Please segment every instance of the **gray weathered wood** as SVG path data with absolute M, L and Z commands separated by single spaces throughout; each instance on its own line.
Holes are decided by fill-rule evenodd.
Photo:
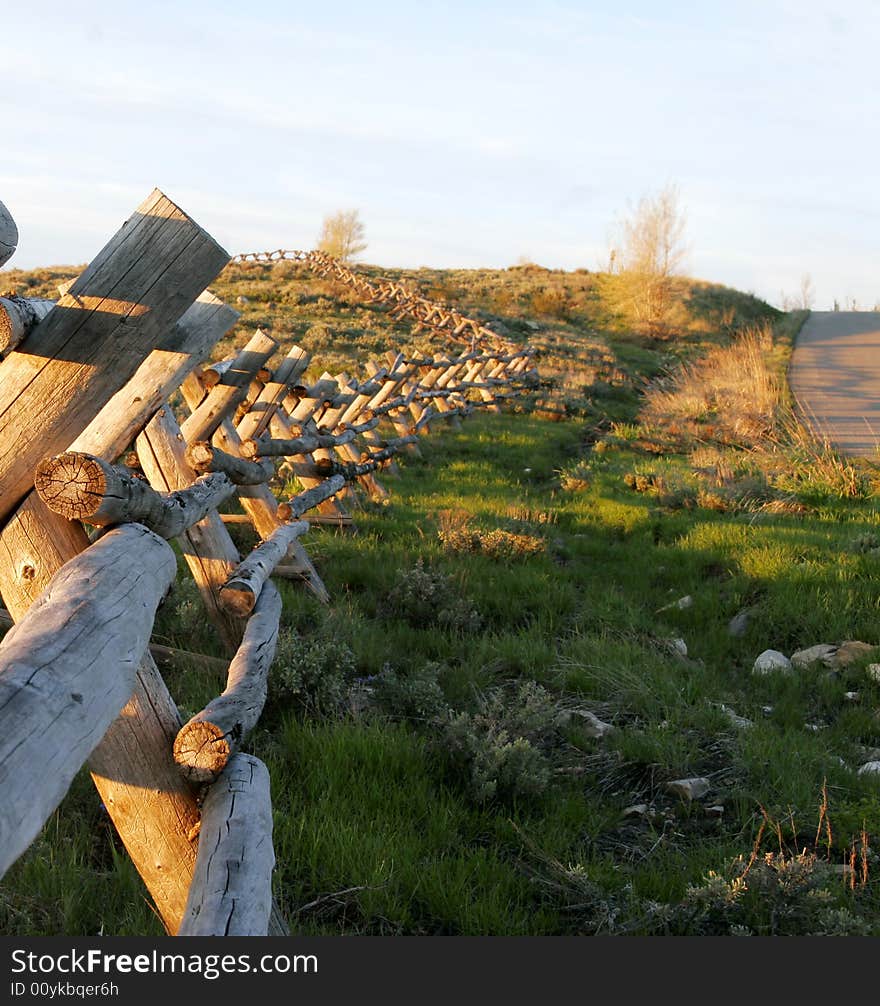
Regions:
M 128 382 L 117 392 L 88 425 L 66 448 L 96 455 L 111 461 L 117 458 L 192 371 L 208 354 L 213 346 L 237 321 L 239 314 L 208 291 L 203 291 L 161 343 L 160 348 L 153 350 Z
M 310 356 L 306 351 L 297 346 L 293 346 L 277 368 L 271 382 L 265 384 L 259 395 L 251 405 L 248 412 L 237 425 L 237 432 L 243 441 L 257 436 L 265 430 L 275 412 L 286 396 L 290 385 L 299 379 L 308 367 Z
M 204 399 L 181 425 L 181 432 L 185 441 L 191 443 L 202 440 L 209 440 L 225 418 L 231 415 L 247 394 L 254 376 L 276 350 L 277 342 L 258 329 L 238 354 L 230 367 L 222 374 L 219 382 L 211 388 Z
M 244 628 L 243 621 L 230 617 L 219 604 L 219 589 L 240 561 L 240 556 L 217 511 L 212 509 L 198 522 L 183 532 L 178 539 L 181 550 L 205 605 L 207 611 L 229 652 L 234 652 L 240 642 Z M 157 413 L 137 439 L 137 449 L 145 473 L 154 489 L 170 493 L 190 486 L 196 476 L 186 461 L 184 443 L 176 420 L 168 407 Z
M 270 459 L 253 461 L 229 454 L 205 441 L 198 441 L 187 446 L 186 455 L 187 460 L 194 470 L 203 473 L 212 471 L 225 473 L 235 485 L 258 485 L 268 482 L 275 473 L 274 465 Z
M 51 300 L 13 296 L 0 298 L 0 359 L 6 353 L 17 346 L 39 322 L 43 320 L 56 303 Z
M 207 791 L 203 805 L 196 867 L 179 936 L 267 936 L 272 905 L 271 880 L 275 859 L 272 841 L 272 814 L 269 773 L 265 765 L 252 755 L 240 753 L 232 757 L 221 775 Z
M 258 720 L 266 698 L 268 673 L 275 653 L 282 603 L 277 589 L 269 579 L 265 584 L 247 625 L 241 645 L 230 664 L 226 688 L 180 730 L 174 744 L 174 758 L 186 778 L 195 783 L 206 783 L 216 779 Z
M 277 528 L 268 539 L 257 546 L 239 565 L 220 590 L 220 603 L 229 613 L 247 617 L 253 609 L 266 581 L 278 564 L 284 559 L 292 542 L 309 530 L 308 521 L 296 521 Z
M 132 694 L 136 671 L 146 651 L 157 606 L 176 575 L 176 560 L 168 544 L 139 524 L 113 530 L 66 565 L 55 575 L 24 617 L 6 635 L 0 645 L 0 841 L 0 876 L 26 848 L 68 790 L 73 778 Z
M 235 484 L 222 472 L 206 474 L 199 477 L 188 487 L 168 493 L 159 493 L 144 479 L 133 476 L 127 469 L 115 466 L 92 455 L 74 451 L 42 460 L 35 471 L 35 488 L 50 509 L 68 519 L 83 521 L 98 527 L 134 522 L 142 524 L 164 539 L 177 537 L 230 497 L 235 491 Z
M 4 204 L 0 201 L 0 268 L 8 261 L 15 252 L 19 237 L 17 228 L 11 214 Z
M 203 289 L 227 263 L 230 256 L 205 232 L 160 192 L 154 191 L 26 339 L 0 363 L 0 520 L 10 513 L 31 488 L 33 469 L 41 457 L 67 449 L 171 329 Z
M 336 494 L 344 488 L 346 481 L 344 475 L 338 474 L 332 476 L 322 483 L 300 493 L 288 500 L 278 504 L 277 515 L 280 520 L 287 521 L 298 519 L 308 510 L 318 505 L 318 503 Z
M 239 486 L 239 498 L 243 507 L 252 519 L 258 534 L 264 539 L 268 538 L 279 524 L 276 514 L 277 501 L 268 486 L 258 484 Z M 298 541 L 293 541 L 291 548 L 291 562 L 301 567 L 301 581 L 324 603 L 329 602 L 329 595 L 321 579 L 303 547 Z M 214 435 L 216 445 L 229 454 L 239 456 L 241 441 L 231 420 L 227 417 L 221 423 Z M 184 390 L 185 397 L 188 391 Z

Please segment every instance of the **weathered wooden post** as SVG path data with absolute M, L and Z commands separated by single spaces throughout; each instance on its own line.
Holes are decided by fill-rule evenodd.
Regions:
M 73 778 L 130 697 L 138 665 L 146 653 L 156 609 L 177 573 L 174 553 L 164 541 L 141 525 L 131 524 L 110 532 L 59 570 L 19 623 L 0 642 L 0 836 L 0 877 L 28 846 L 66 793 Z M 134 551 L 138 556 L 138 563 L 128 561 Z
M 13 255 L 17 247 L 19 237 L 17 228 L 12 216 L 4 204 L 0 201 L 0 266 L 4 265 Z
M 183 311 L 223 266 L 228 257 L 211 238 L 159 192 L 154 192 L 117 234 L 57 306 L 0 365 L 3 408 L 3 444 L 8 452 L 22 450 L 28 461 L 17 469 L 15 483 L 0 479 L 0 512 L 10 515 L 40 456 L 73 446 L 113 460 L 199 359 L 196 355 L 231 325 L 237 315 L 211 297 Z M 149 655 L 138 668 L 134 693 L 89 759 L 89 767 L 107 810 L 170 932 L 177 932 L 195 862 L 193 828 L 199 817 L 194 794 L 175 767 L 170 749 L 180 724 L 176 707 Z M 32 491 L 0 530 L 0 593 L 13 618 L 20 620 L 56 570 L 90 545 L 82 527 L 51 513 Z M 62 402 L 35 418 L 32 402 L 51 399 L 57 393 Z M 27 395 L 12 401 L 6 375 Z M 0 460 L 3 472 L 12 468 L 9 452 Z M 142 360 L 134 378 L 150 377 L 124 384 Z M 67 373 L 71 382 L 56 380 Z
M 208 790 L 203 804 L 199 850 L 194 877 L 179 936 L 266 936 L 272 907 L 271 876 L 275 860 L 272 842 L 272 820 L 269 773 L 264 764 L 252 755 L 236 754 L 231 759 L 220 777 Z

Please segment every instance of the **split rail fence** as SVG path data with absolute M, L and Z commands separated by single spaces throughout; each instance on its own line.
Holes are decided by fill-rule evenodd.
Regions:
M 419 438 L 480 409 L 493 410 L 535 384 L 534 349 L 508 342 L 489 328 L 389 281 L 372 282 L 321 252 L 274 252 L 239 257 L 239 261 L 293 259 L 354 289 L 359 296 L 444 337 L 448 351 L 424 357 L 397 351 L 367 362 L 361 379 L 344 373 L 305 379 L 313 360 L 297 345 L 280 354 L 278 341 L 259 329 L 233 358 L 206 364 L 215 345 L 235 325 L 239 314 L 206 290 L 231 258 L 208 234 L 156 189 L 57 301 L 0 297 L 0 572 L 1 622 L 11 626 L 0 644 L 0 876 L 28 848 L 84 764 L 170 935 L 266 935 L 286 932 L 272 897 L 272 812 L 267 768 L 241 749 L 263 710 L 283 605 L 272 575 L 295 580 L 326 603 L 329 595 L 301 540 L 313 525 L 353 526 L 358 494 L 382 501 L 397 453 L 419 454 Z M 175 540 L 229 657 L 226 688 L 184 724 L 156 664 L 169 653 L 150 641 L 155 613 L 176 575 Z M 242 559 L 226 525 L 250 522 L 261 542 Z M 0 266 L 16 247 L 16 227 L 0 202 Z M 220 507 L 236 498 L 244 514 L 221 514 Z M 277 486 L 294 483 L 301 491 L 279 498 Z M 171 407 L 179 391 L 185 406 Z

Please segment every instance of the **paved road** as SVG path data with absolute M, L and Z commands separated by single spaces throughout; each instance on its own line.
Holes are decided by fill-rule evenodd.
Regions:
M 812 312 L 798 337 L 789 370 L 789 382 L 798 403 L 816 432 L 826 437 L 840 450 L 851 455 L 876 458 L 880 441 L 880 312 Z

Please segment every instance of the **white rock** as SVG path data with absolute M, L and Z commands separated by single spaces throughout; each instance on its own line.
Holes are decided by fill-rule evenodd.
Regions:
M 708 779 L 700 777 L 695 777 L 668 782 L 665 787 L 667 791 L 688 800 L 693 800 L 701 798 L 709 792 L 710 788 L 710 783 Z
M 860 699 L 860 693 L 857 691 L 849 691 L 844 693 L 844 699 L 851 702 L 858 702 Z
M 627 807 L 623 812 L 623 817 L 638 817 L 647 815 L 648 809 L 648 805 L 643 803 Z
M 688 649 L 685 640 L 680 638 L 671 638 L 665 641 L 667 645 L 673 654 L 681 658 L 687 658 L 688 654 Z
M 762 652 L 756 659 L 754 664 L 752 673 L 758 675 L 766 675 L 777 671 L 785 673 L 791 672 L 792 668 L 791 663 L 787 657 L 779 651 L 769 649 Z
M 753 726 L 753 721 L 747 718 L 737 715 L 733 710 L 722 703 L 720 709 L 724 712 L 731 724 L 741 729 L 747 729 Z
M 736 614 L 728 623 L 728 634 L 735 638 L 740 638 L 745 635 L 750 622 L 752 613 L 751 609 L 744 609 Z
M 816 663 L 821 663 L 828 667 L 833 667 L 835 663 L 834 658 L 838 649 L 837 645 L 821 643 L 795 652 L 791 658 L 792 666 L 802 669 Z
M 858 775 L 880 773 L 880 761 L 869 761 L 861 766 L 858 770 Z
M 686 610 L 692 607 L 694 602 L 692 595 L 687 595 L 658 609 L 658 613 L 664 611 L 673 609 L 682 610 Z
M 571 717 L 569 722 L 576 722 L 591 738 L 600 739 L 615 729 L 612 725 L 601 720 L 592 712 L 585 710 L 576 709 L 571 711 Z
M 19 237 L 16 225 L 11 215 L 4 204 L 0 201 L 0 266 L 4 265 L 12 256 L 16 249 Z

